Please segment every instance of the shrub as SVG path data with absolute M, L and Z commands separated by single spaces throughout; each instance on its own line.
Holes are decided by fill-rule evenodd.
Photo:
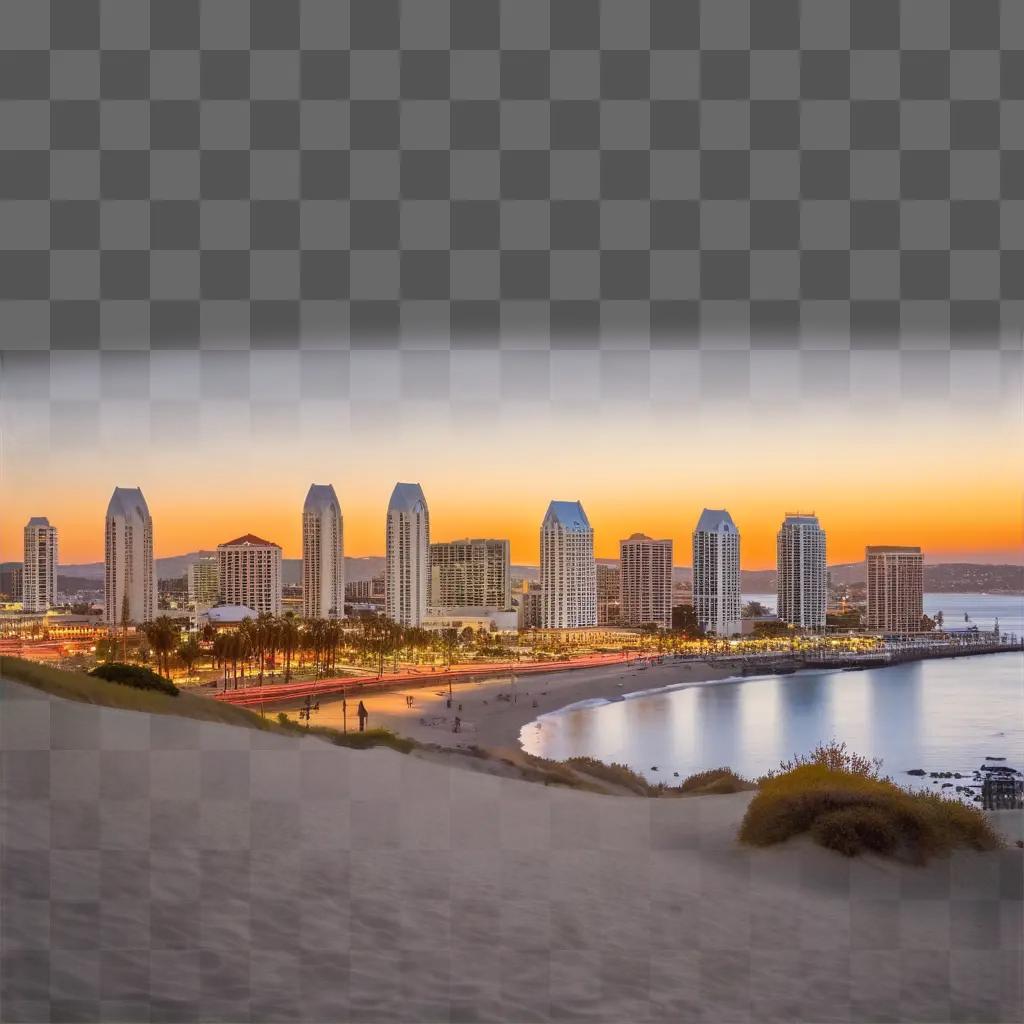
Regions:
M 790 761 L 780 762 L 780 769 L 767 772 L 764 778 L 768 779 L 806 765 L 817 765 L 833 771 L 843 772 L 867 778 L 879 778 L 882 760 L 878 758 L 870 758 L 848 750 L 845 742 L 840 743 L 834 739 L 826 744 L 819 743 L 809 755 L 795 755 Z
M 567 759 L 563 764 L 592 777 L 625 788 L 639 795 L 654 795 L 661 787 L 653 786 L 643 777 L 624 764 L 613 762 L 609 764 L 591 757 L 578 756 Z
M 170 681 L 145 667 L 114 662 L 109 662 L 96 667 L 88 674 L 107 681 L 144 690 L 154 690 L 176 697 L 180 690 Z
M 825 847 L 851 857 L 867 850 L 883 854 L 892 854 L 901 845 L 901 837 L 891 817 L 878 808 L 863 805 L 849 807 L 828 812 L 817 818 L 812 825 L 811 833 L 816 842 Z
M 358 732 L 339 732 L 331 729 L 331 739 L 334 744 L 354 749 L 366 749 L 378 746 L 385 746 L 402 753 L 409 753 L 419 745 L 415 741 L 401 737 L 387 729 L 381 728 L 376 728 Z
M 681 793 L 691 795 L 717 795 L 734 793 L 754 789 L 755 785 L 750 781 L 739 776 L 731 769 L 726 766 L 697 773 L 684 779 L 677 789 Z
M 878 778 L 869 773 L 838 770 L 806 761 L 796 767 L 763 780 L 742 821 L 739 840 L 758 847 L 782 842 L 796 835 L 809 832 L 816 842 L 849 855 L 869 849 L 884 853 L 903 855 L 918 863 L 958 847 L 990 851 L 1004 844 L 981 811 L 939 794 L 906 792 L 888 779 Z M 858 763 L 874 765 L 862 758 Z

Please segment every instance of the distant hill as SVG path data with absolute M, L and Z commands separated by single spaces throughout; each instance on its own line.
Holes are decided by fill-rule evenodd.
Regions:
M 924 589 L 929 592 L 1002 593 L 1024 593 L 1024 566 L 1003 564 L 995 565 L 972 563 L 941 563 L 924 566 Z M 103 562 L 60 566 L 61 588 L 65 590 L 85 590 L 103 580 Z M 385 560 L 382 555 L 353 558 L 346 557 L 346 580 L 351 582 L 373 578 L 384 571 Z M 216 552 L 199 551 L 188 554 L 156 559 L 157 579 L 168 579 L 184 576 L 189 564 L 200 556 L 212 555 Z M 741 574 L 741 589 L 746 593 L 772 593 L 776 586 L 776 570 L 743 570 Z M 863 561 L 829 566 L 833 584 L 864 584 L 865 578 Z M 301 584 L 301 559 L 282 559 L 283 584 L 291 586 Z M 511 565 L 511 576 L 534 581 L 540 580 L 538 565 Z M 676 583 L 689 583 L 693 579 L 690 567 L 676 566 L 673 573 Z M 616 565 L 616 559 L 597 559 L 599 564 Z
M 103 582 L 103 562 L 60 566 L 61 589 L 70 590 L 84 590 Z M 187 554 L 156 559 L 156 573 L 159 580 L 179 578 L 186 574 L 189 564 L 201 557 L 215 555 L 214 551 L 198 551 Z M 383 571 L 385 559 L 381 556 L 371 556 L 359 558 L 345 558 L 346 581 L 352 582 L 371 578 Z M 286 559 L 282 559 L 282 583 L 287 586 L 299 585 L 301 581 L 301 559 Z

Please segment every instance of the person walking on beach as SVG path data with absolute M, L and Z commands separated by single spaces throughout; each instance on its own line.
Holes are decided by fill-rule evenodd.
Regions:
M 365 731 L 366 720 L 368 717 L 368 712 L 363 702 L 360 700 L 358 705 L 357 712 L 359 720 L 359 731 L 361 732 Z

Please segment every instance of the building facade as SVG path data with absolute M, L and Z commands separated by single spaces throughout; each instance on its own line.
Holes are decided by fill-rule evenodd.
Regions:
M 224 604 L 232 606 L 243 606 L 261 614 L 281 615 L 282 611 L 282 554 L 280 546 L 251 534 L 247 534 L 217 546 L 218 570 L 218 592 Z
M 727 510 L 704 509 L 692 536 L 693 556 L 693 604 L 698 624 L 707 632 L 726 637 L 741 632 L 740 585 L 739 571 L 740 555 L 740 534 Z
M 665 630 L 672 627 L 673 542 L 669 539 L 654 540 L 643 534 L 638 533 L 620 542 L 620 596 L 623 626 L 638 627 L 653 624 Z
M 112 625 L 121 625 L 126 621 L 137 625 L 153 621 L 157 607 L 157 592 L 153 542 L 153 521 L 141 489 L 117 487 L 114 491 L 108 506 L 105 524 L 104 593 L 105 619 Z
M 22 603 L 25 611 L 45 612 L 56 603 L 56 588 L 58 557 L 58 540 L 56 527 L 52 526 L 46 517 L 31 517 L 24 529 L 22 588 Z
M 430 591 L 430 605 L 437 608 L 478 607 L 509 610 L 511 606 L 510 541 L 502 539 L 464 539 L 443 543 L 431 543 L 430 548 L 431 582 Z
M 517 613 L 517 625 L 519 629 L 531 629 L 540 628 L 542 623 L 542 588 L 540 582 L 523 581 L 522 588 L 514 593 L 514 602 Z
M 594 554 L 594 534 L 581 502 L 552 501 L 542 523 L 540 534 L 540 566 L 542 593 L 542 627 L 550 629 L 574 629 L 597 626 L 596 564 Z
M 343 517 L 333 486 L 312 484 L 307 494 L 302 514 L 302 613 L 305 618 L 343 618 L 345 597 Z
M 919 546 L 867 546 L 865 556 L 867 609 L 866 614 L 866 629 L 888 633 L 916 633 L 922 630 L 923 608 L 923 557 Z
M 202 556 L 188 565 L 187 576 L 188 599 L 190 604 L 197 610 L 210 607 L 216 604 L 218 600 L 218 559 L 213 556 Z
M 345 586 L 345 592 L 346 600 L 354 602 L 383 602 L 385 598 L 385 577 L 382 573 L 369 579 L 347 582 Z
M 20 601 L 23 596 L 23 563 L 9 563 L 0 568 L 0 597 L 13 601 Z
M 779 620 L 805 630 L 820 631 L 824 629 L 828 602 L 828 576 L 826 564 L 826 535 L 815 515 L 787 514 L 777 536 L 777 615 Z
M 388 506 L 386 522 L 385 595 L 385 615 L 402 626 L 420 626 L 428 610 L 430 595 L 430 564 L 429 511 L 422 489 L 418 483 L 397 483 Z
M 598 626 L 618 626 L 621 621 L 621 575 L 620 566 L 598 563 L 596 567 L 597 621 Z

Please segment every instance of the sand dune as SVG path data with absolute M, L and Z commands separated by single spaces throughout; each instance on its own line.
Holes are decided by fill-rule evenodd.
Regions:
M 6 1020 L 704 1021 L 1019 1020 L 1021 1001 L 1021 854 L 961 854 L 923 869 L 845 859 L 802 844 L 764 851 L 743 850 L 732 840 L 748 795 L 672 800 L 608 797 L 521 782 L 385 750 L 354 752 L 321 743 L 165 716 L 157 717 L 61 701 L 6 682 L 0 691 L 3 780 L 3 830 L 0 1015 Z

